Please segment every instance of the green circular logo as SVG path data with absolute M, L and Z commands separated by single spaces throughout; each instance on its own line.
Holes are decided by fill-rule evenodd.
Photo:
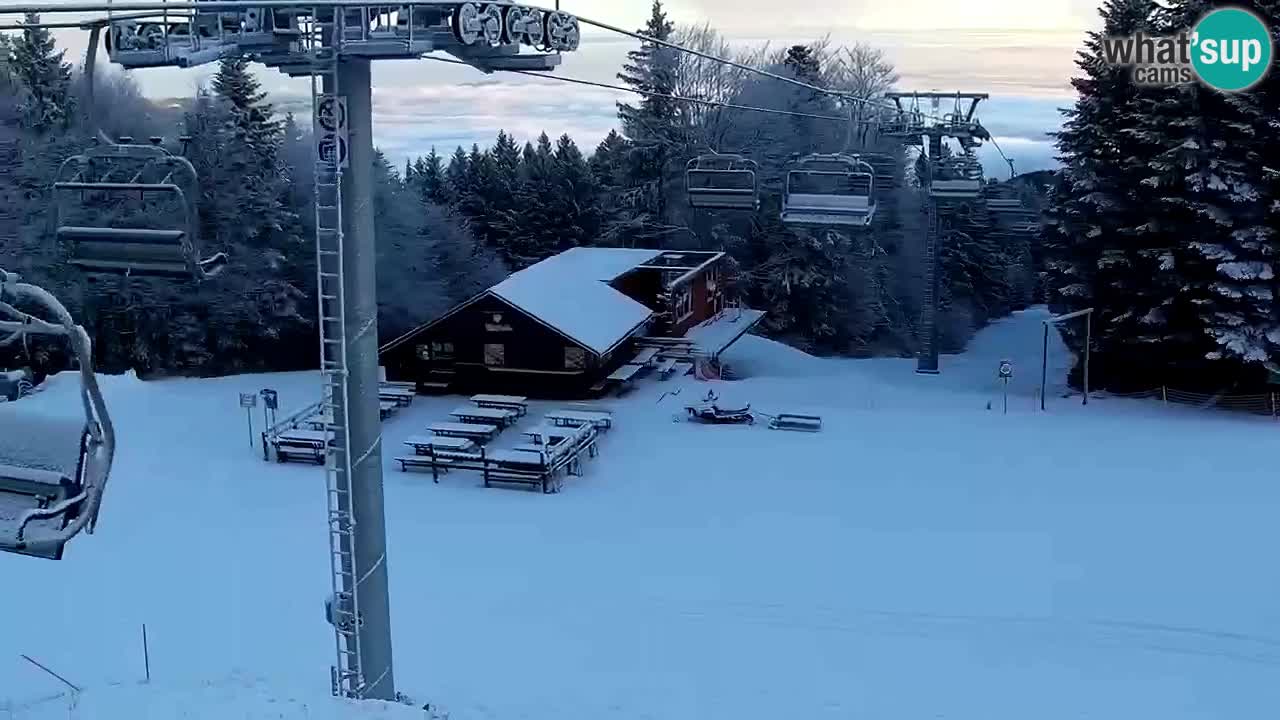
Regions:
M 1273 47 L 1270 30 L 1261 18 L 1249 10 L 1232 7 L 1216 9 L 1206 14 L 1193 29 L 1192 44 L 1192 64 L 1197 74 L 1204 83 L 1215 89 L 1232 92 L 1246 90 L 1260 81 L 1267 73 L 1271 64 Z

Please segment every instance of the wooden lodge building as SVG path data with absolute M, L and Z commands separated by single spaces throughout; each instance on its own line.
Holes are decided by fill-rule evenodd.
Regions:
M 584 397 L 603 392 L 619 369 L 656 350 L 661 354 L 651 359 L 713 360 L 759 321 L 765 313 L 728 306 L 721 283 L 725 255 L 718 252 L 578 247 L 546 259 L 516 273 L 437 318 L 382 346 L 379 357 L 389 380 L 414 382 L 419 392 L 508 392 L 534 397 Z

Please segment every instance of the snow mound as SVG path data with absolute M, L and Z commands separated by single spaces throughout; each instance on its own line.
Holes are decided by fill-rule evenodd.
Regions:
M 745 335 L 722 355 L 736 377 L 799 377 L 836 371 L 838 363 L 811 355 L 786 344 L 755 335 Z
M 356 702 L 309 693 L 306 697 L 274 688 L 258 678 L 233 677 L 224 680 L 197 685 L 168 687 L 150 684 L 125 684 L 93 688 L 78 694 L 68 693 L 37 699 L 24 704 L 0 704 L 0 712 L 7 711 L 12 720 L 65 720 L 69 717 L 87 720 L 122 720 L 126 718 L 181 718 L 188 720 L 402 720 L 437 717 L 420 708 L 403 704 L 372 701 Z

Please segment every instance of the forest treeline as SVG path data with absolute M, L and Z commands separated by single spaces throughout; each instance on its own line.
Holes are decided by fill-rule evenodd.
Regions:
M 734 48 L 710 26 L 675 27 L 655 1 L 644 34 L 842 93 L 842 99 L 645 42 L 630 53 L 618 79 L 639 94 L 618 106 L 619 130 L 599 140 L 548 133 L 524 143 L 503 131 L 486 147 L 435 150 L 400 167 L 379 154 L 375 166 L 380 337 L 390 340 L 514 271 L 564 249 L 582 245 L 724 250 L 734 259 L 729 289 L 746 304 L 769 311 L 763 332 L 814 353 L 911 355 L 918 345 L 926 217 L 912 157 L 899 143 L 868 136 L 820 116 L 870 119 L 866 105 L 899 81 L 892 65 L 874 47 L 817 42 L 787 47 Z M 90 108 L 79 76 L 46 32 L 28 29 L 0 42 L 0 264 L 54 289 L 92 331 L 102 369 L 150 374 L 206 374 L 311 367 L 315 353 L 311 123 L 276 112 L 244 60 L 228 60 L 176 119 L 147 102 L 122 73 L 102 73 Z M 1015 179 L 1019 192 L 1045 214 L 1043 233 L 1024 239 L 976 234 L 943 239 L 942 350 L 957 351 L 985 323 L 1038 301 L 1062 311 L 1094 306 L 1092 382 L 1116 389 L 1169 385 L 1218 391 L 1260 386 L 1280 347 L 1275 295 L 1280 178 L 1270 146 L 1278 119 L 1275 72 L 1247 93 L 1221 94 L 1199 86 L 1141 88 L 1098 56 L 1101 36 L 1183 28 L 1211 3 L 1177 0 L 1167 10 L 1148 0 L 1107 0 L 1102 9 L 1105 29 L 1090 35 L 1079 57 L 1078 97 L 1057 137 L 1064 169 L 1051 175 L 1049 196 L 1041 194 L 1042 174 Z M 188 156 L 201 177 L 200 220 L 205 251 L 226 251 L 234 267 L 215 280 L 197 284 L 108 279 L 90 283 L 66 264 L 67 251 L 53 237 L 50 186 L 60 160 L 88 146 L 92 126 L 114 136 L 189 135 Z M 799 154 L 848 150 L 892 154 L 900 160 L 895 189 L 882 191 L 875 232 L 798 231 L 778 221 L 785 168 Z M 684 198 L 684 168 L 689 159 L 715 153 L 745 154 L 760 165 L 761 206 L 757 212 L 693 211 Z M 672 96 L 788 111 L 795 115 L 764 114 L 672 100 Z M 1277 28 L 1276 2 L 1247 2 Z M 1076 351 L 1083 347 L 1082 326 L 1068 323 L 1063 330 Z M 57 354 L 37 346 L 35 364 L 58 368 Z
M 867 147 L 903 158 L 899 190 L 882 197 L 882 219 L 872 237 L 835 231 L 797 232 L 778 221 L 782 174 L 794 155 L 852 148 L 849 123 L 806 117 L 746 113 L 674 101 L 667 94 L 842 118 L 851 109 L 824 95 L 647 43 L 639 44 L 618 77 L 640 93 L 633 104 L 618 104 L 620 130 L 584 149 L 572 137 L 544 135 L 524 144 L 502 131 L 491 145 L 416 158 L 400 169 L 379 154 L 375 166 L 380 336 L 387 341 L 519 269 L 572 246 L 720 249 L 735 260 L 730 290 L 746 303 L 769 311 L 765 332 L 813 352 L 837 354 L 910 354 L 915 349 L 921 295 L 923 210 L 900 147 L 889 142 Z M 309 123 L 277 113 L 244 59 L 227 59 L 177 119 L 148 103 L 122 73 L 99 73 L 91 109 L 79 74 L 46 31 L 33 28 L 0 40 L 0 88 L 8 114 L 0 118 L 0 189 L 11 212 L 0 220 L 0 264 L 56 291 L 96 339 L 97 362 L 108 373 L 132 369 L 145 376 L 304 368 L 315 364 L 312 151 Z M 51 184 L 60 161 L 85 148 L 97 128 L 112 136 L 190 136 L 185 152 L 200 177 L 199 214 L 203 250 L 228 253 L 232 267 L 206 283 L 86 278 L 66 264 L 69 250 L 54 239 Z M 863 45 L 839 47 L 825 41 L 777 49 L 734 50 L 709 26 L 676 28 L 656 1 L 644 33 L 871 100 L 895 84 L 896 73 L 880 52 Z M 943 343 L 958 350 L 981 323 L 1030 303 L 1034 272 L 1026 251 L 979 244 L 948 251 Z M 698 155 L 730 151 L 759 161 L 763 202 L 755 213 L 692 212 L 683 196 L 685 163 Z M 37 347 L 29 360 L 44 369 L 64 363 L 53 348 Z

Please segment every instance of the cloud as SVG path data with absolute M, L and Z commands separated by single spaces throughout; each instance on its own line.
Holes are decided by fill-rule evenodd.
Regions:
M 1060 126 L 1059 108 L 1071 104 L 1073 94 L 1068 82 L 1083 31 L 1063 19 L 1082 14 L 1086 0 L 991 0 L 979 12 L 965 5 L 961 14 L 975 14 L 973 22 L 951 18 L 949 5 L 933 0 L 897 0 L 887 5 L 866 0 L 814 0 L 803 13 L 779 22 L 776 5 L 759 0 L 670 0 L 669 11 L 678 22 L 699 22 L 709 17 L 733 45 L 746 47 L 767 41 L 776 47 L 829 35 L 836 44 L 860 41 L 882 48 L 901 74 L 900 89 L 985 91 L 992 95 L 979 109 L 979 117 L 1001 143 L 1019 147 L 1019 164 L 1051 166 L 1053 150 L 1048 134 Z M 471 67 L 422 60 L 374 63 L 375 141 L 396 163 L 434 147 L 445 154 L 458 145 L 489 144 L 500 128 L 527 142 L 543 131 L 554 137 L 568 132 L 587 153 L 616 123 L 616 102 L 632 99 L 633 95 L 514 74 L 484 74 Z M 587 28 L 580 51 L 567 55 L 554 75 L 617 84 L 616 75 L 636 40 Z M 146 94 L 153 97 L 185 97 L 214 73 L 215 65 L 188 70 L 152 69 L 132 73 Z M 310 109 L 309 82 L 259 67 L 256 71 L 277 107 L 307 117 Z M 577 0 L 562 0 L 563 8 L 627 28 L 640 28 L 648 11 L 648 3 L 607 4 Z M 990 27 L 1000 8 L 1017 10 L 1007 24 L 1023 18 L 1030 29 L 928 31 L 893 29 L 953 23 L 952 27 Z M 72 59 L 83 53 L 85 33 L 69 30 L 58 35 Z M 1032 18 L 1021 7 L 1044 10 L 1040 19 Z

